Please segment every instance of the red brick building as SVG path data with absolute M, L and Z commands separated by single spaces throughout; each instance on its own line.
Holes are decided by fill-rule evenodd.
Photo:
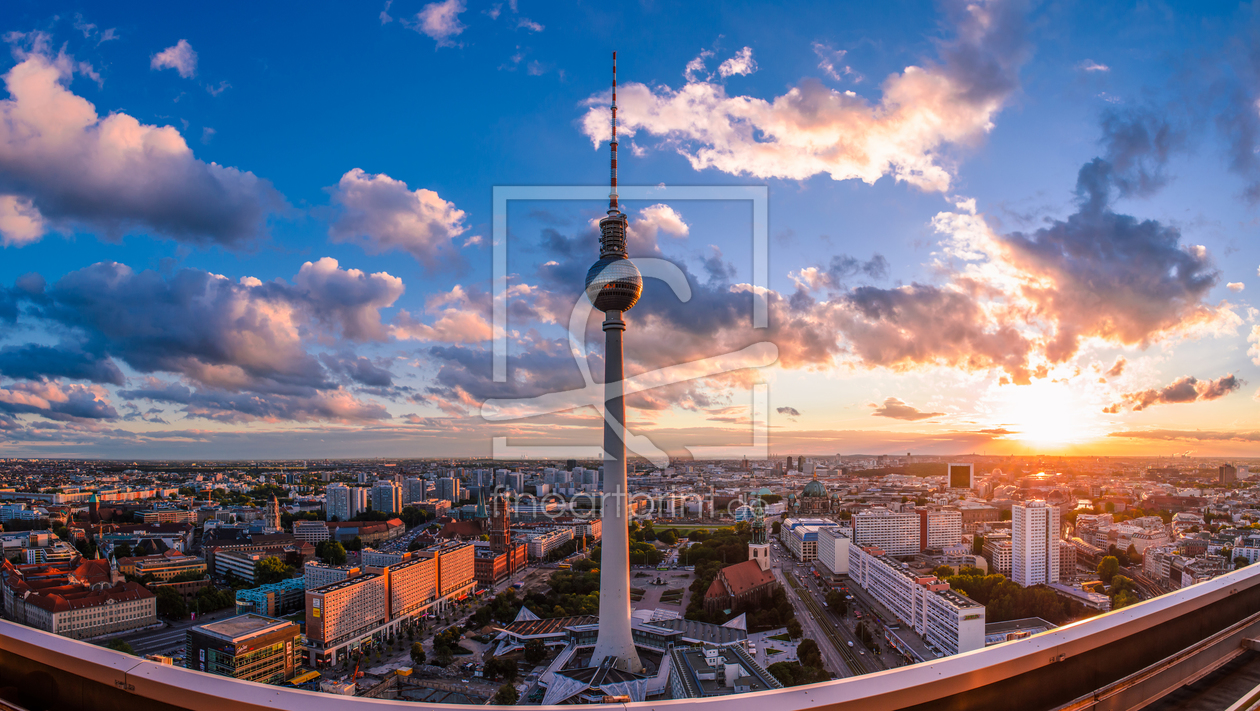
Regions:
M 729 610 L 734 613 L 738 613 L 757 608 L 770 598 L 778 584 L 772 572 L 768 570 L 762 570 L 756 561 L 750 560 L 722 568 L 704 596 L 704 602 L 706 613 L 713 615 Z

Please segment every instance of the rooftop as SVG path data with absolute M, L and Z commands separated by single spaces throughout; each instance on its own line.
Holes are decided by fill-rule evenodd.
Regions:
M 281 630 L 285 627 L 294 625 L 295 623 L 255 614 L 244 614 L 218 622 L 208 623 L 195 628 L 202 632 L 225 640 L 233 643 L 237 643 L 259 635 Z

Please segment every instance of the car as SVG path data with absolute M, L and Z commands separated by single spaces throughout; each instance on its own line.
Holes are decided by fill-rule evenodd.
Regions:
M 847 641 L 847 646 L 851 648 L 855 646 L 854 645 L 852 641 Z
M 865 651 L 863 650 L 858 650 L 858 652 L 860 655 L 864 655 L 865 653 Z

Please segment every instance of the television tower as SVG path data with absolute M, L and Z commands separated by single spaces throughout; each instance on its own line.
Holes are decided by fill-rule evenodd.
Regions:
M 611 116 L 611 188 L 607 213 L 600 221 L 600 259 L 589 269 L 585 282 L 586 293 L 595 307 L 606 314 L 603 324 L 606 339 L 605 356 L 604 476 L 602 519 L 603 532 L 599 618 L 600 625 L 590 666 L 599 666 L 607 657 L 614 657 L 617 669 L 637 673 L 644 669 L 633 643 L 630 620 L 627 488 L 627 479 L 624 438 L 623 359 L 622 334 L 626 328 L 621 314 L 633 307 L 641 295 L 643 283 L 640 272 L 627 256 L 627 217 L 619 208 L 617 185 L 616 55 L 614 51 Z

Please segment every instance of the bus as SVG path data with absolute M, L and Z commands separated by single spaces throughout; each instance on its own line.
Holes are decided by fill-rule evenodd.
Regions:
M 572 567 L 570 563 L 564 562 L 560 562 L 557 567 L 561 570 L 568 570 Z

